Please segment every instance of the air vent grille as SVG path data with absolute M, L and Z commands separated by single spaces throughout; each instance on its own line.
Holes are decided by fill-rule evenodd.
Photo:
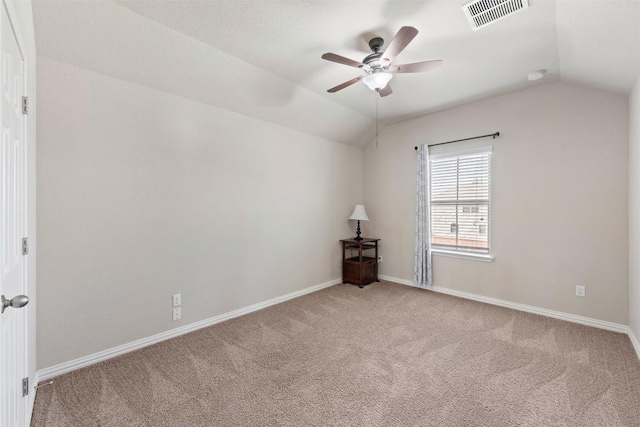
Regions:
M 463 10 L 469 21 L 471 26 L 474 31 L 486 26 L 521 10 L 528 8 L 529 4 L 529 0 L 475 0 L 463 6 Z

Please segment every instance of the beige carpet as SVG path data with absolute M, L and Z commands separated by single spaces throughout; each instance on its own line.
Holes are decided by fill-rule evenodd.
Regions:
M 32 426 L 188 426 L 640 426 L 640 365 L 628 336 L 389 283 L 383 282 L 362 289 L 349 285 L 339 285 L 174 339 L 56 378 L 54 384 L 38 390 Z

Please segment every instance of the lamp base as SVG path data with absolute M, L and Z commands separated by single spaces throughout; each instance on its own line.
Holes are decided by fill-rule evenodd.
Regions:
M 357 225 L 357 236 L 353 239 L 357 241 L 363 240 L 362 236 L 361 238 L 360 220 L 358 220 Z

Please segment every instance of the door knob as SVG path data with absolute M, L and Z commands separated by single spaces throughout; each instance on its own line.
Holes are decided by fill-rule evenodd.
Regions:
M 7 300 L 3 294 L 1 297 L 1 305 L 2 303 L 1 314 L 10 306 L 14 308 L 20 308 L 25 306 L 29 302 L 29 298 L 24 295 L 19 295 L 11 299 L 12 300 Z

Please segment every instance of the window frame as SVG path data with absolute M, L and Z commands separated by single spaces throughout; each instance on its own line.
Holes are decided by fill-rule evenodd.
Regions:
M 446 151 L 429 155 L 429 183 L 428 187 L 429 195 L 429 241 L 432 253 L 439 255 L 490 262 L 494 259 L 492 252 L 493 248 L 492 243 L 492 223 L 491 219 L 492 209 L 492 146 L 486 146 L 474 149 L 454 151 Z M 432 232 L 433 226 L 431 215 L 432 211 L 431 203 L 432 189 L 432 161 L 472 156 L 486 153 L 488 161 L 488 198 L 486 203 L 487 209 L 487 252 L 476 252 L 459 248 L 454 248 L 435 245 L 434 247 L 432 241 L 433 236 Z M 472 203 L 464 203 L 468 201 L 456 199 L 455 203 L 436 203 L 441 205 L 452 204 L 463 207 L 466 206 L 477 206 L 480 211 L 480 204 Z M 480 234 L 478 229 L 478 236 Z M 474 209 L 470 208 L 470 211 Z

